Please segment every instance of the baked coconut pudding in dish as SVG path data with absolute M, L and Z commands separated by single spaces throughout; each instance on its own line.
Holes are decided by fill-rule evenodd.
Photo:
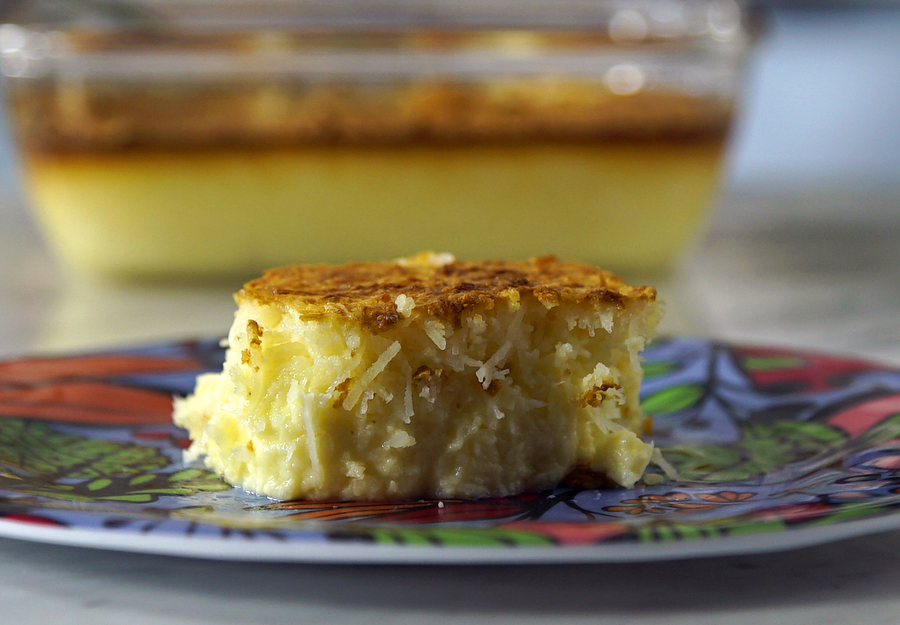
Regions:
M 660 453 L 641 436 L 649 431 L 649 420 L 640 409 L 641 351 L 653 335 L 661 314 L 654 287 L 631 287 L 610 273 L 588 265 L 543 257 L 525 261 L 456 261 L 451 255 L 427 253 L 391 262 L 293 266 L 269 270 L 236 293 L 238 308 L 229 334 L 223 372 L 200 375 L 193 395 L 175 401 L 174 422 L 188 430 L 192 443 L 185 457 L 190 461 L 200 458 L 228 482 L 276 499 L 324 499 L 357 500 L 502 496 L 552 487 L 568 481 L 581 486 L 634 485 Z
M 29 205 L 63 264 L 75 272 L 112 280 L 223 280 L 287 263 L 342 262 L 394 258 L 420 249 L 453 250 L 462 258 L 526 258 L 537 250 L 644 276 L 670 269 L 705 227 L 719 187 L 741 95 L 742 69 L 756 39 L 755 10 L 729 0 L 555 0 L 406 0 L 350 2 L 327 0 L 142 0 L 46 2 L 1 2 L 3 95 Z M 517 228 L 471 228 L 472 223 L 512 221 Z

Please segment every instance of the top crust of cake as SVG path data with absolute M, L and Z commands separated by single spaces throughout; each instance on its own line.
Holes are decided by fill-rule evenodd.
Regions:
M 524 295 L 532 295 L 548 308 L 565 303 L 609 304 L 621 309 L 631 300 L 656 300 L 656 290 L 650 286 L 631 287 L 614 274 L 586 264 L 560 261 L 552 256 L 537 257 L 527 261 L 458 261 L 448 254 L 423 253 L 416 256 L 392 262 L 351 263 L 342 265 L 306 265 L 277 268 L 266 271 L 262 277 L 247 283 L 236 295 L 238 303 L 255 300 L 259 303 L 290 307 L 303 318 L 312 319 L 333 315 L 340 315 L 357 321 L 372 334 L 385 331 L 410 314 L 413 307 L 422 309 L 431 317 L 457 325 L 465 311 L 480 305 L 490 307 L 498 300 L 504 299 L 516 302 Z

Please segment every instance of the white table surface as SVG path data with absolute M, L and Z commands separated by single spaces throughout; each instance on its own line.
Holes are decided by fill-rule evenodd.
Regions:
M 786 552 L 658 563 L 549 566 L 360 566 L 230 563 L 120 553 L 0 539 L 0 622 L 38 624 L 76 623 L 141 625 L 153 623 L 423 623 L 717 623 L 865 624 L 900 623 L 900 531 Z M 664 331 L 757 343 L 794 346 L 858 355 L 900 365 L 900 249 L 896 229 L 853 230 L 805 227 L 789 231 L 707 235 L 679 272 L 659 285 L 670 309 Z M 210 288 L 113 286 L 83 283 L 64 276 L 40 245 L 28 221 L 13 214 L 0 229 L 0 356 L 117 346 L 161 339 L 219 335 L 227 329 L 232 314 L 231 285 Z

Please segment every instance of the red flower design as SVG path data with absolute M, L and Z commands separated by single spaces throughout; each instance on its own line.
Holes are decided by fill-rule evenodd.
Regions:
M 835 510 L 832 506 L 819 502 L 812 502 L 808 503 L 799 503 L 770 508 L 756 512 L 751 515 L 755 518 L 770 521 L 800 521 L 824 516 Z
M 726 504 L 729 503 L 738 503 L 754 497 L 756 493 L 750 492 L 720 491 L 715 493 L 706 493 L 698 495 L 698 498 L 709 502 Z
M 79 423 L 116 424 L 158 424 L 169 423 L 171 418 L 171 396 L 165 392 L 130 386 L 126 383 L 116 383 L 117 377 L 197 370 L 203 365 L 191 358 L 169 358 L 123 354 L 62 358 L 41 358 L 16 360 L 0 363 L 0 417 L 32 418 Z
M 652 514 L 664 514 L 679 510 L 692 511 L 701 511 L 742 502 L 754 497 L 757 493 L 751 492 L 720 491 L 713 493 L 705 493 L 697 495 L 695 500 L 690 494 L 675 491 L 662 495 L 643 495 L 636 498 L 622 500 L 619 505 L 603 507 L 603 511 L 624 513 L 629 515 Z
M 866 362 L 779 349 L 742 347 L 733 349 L 739 363 L 756 386 L 762 390 L 823 391 L 835 388 L 842 384 L 842 379 L 852 374 L 879 369 L 876 365 Z
M 307 520 L 348 521 L 374 520 L 399 523 L 424 524 L 460 521 L 476 521 L 508 518 L 521 515 L 529 510 L 529 504 L 537 499 L 537 495 L 526 495 L 518 497 L 465 500 L 459 499 L 377 502 L 311 501 L 301 500 L 275 503 L 253 509 L 291 511 L 291 518 Z
M 25 523 L 36 525 L 52 526 L 61 527 L 66 525 L 63 523 L 47 517 L 30 514 L 20 513 L 12 513 L 10 514 L 4 514 L 0 515 L 3 520 Z
M 566 545 L 585 545 L 603 542 L 624 534 L 629 531 L 629 525 L 617 522 L 591 523 L 540 522 L 514 522 L 497 526 L 503 529 L 535 534 L 549 537 L 559 544 Z
M 674 491 L 663 495 L 642 495 L 636 498 L 624 499 L 620 502 L 620 505 L 608 506 L 602 509 L 611 512 L 619 512 L 631 515 L 648 514 L 661 514 L 673 511 L 673 504 L 686 502 L 690 500 L 691 496 L 685 493 Z
M 893 394 L 860 403 L 838 413 L 828 419 L 829 425 L 839 428 L 851 436 L 855 437 L 868 430 L 887 418 L 900 413 L 900 394 Z

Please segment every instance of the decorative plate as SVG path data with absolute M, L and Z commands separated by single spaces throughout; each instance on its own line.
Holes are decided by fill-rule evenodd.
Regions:
M 583 490 L 564 488 L 506 498 L 382 503 L 276 502 L 229 487 L 201 466 L 184 466 L 180 453 L 189 444 L 183 431 L 170 424 L 171 395 L 191 392 L 197 372 L 220 369 L 223 353 L 216 341 L 188 342 L 60 358 L 33 358 L 0 362 L 0 536 L 129 551 L 223 559 L 343 562 L 492 563 L 656 560 L 795 548 L 900 526 L 900 371 L 856 360 L 777 349 L 725 345 L 695 338 L 656 341 L 646 352 L 643 406 L 656 420 L 654 439 L 678 472 L 677 481 L 657 477 L 634 489 Z

